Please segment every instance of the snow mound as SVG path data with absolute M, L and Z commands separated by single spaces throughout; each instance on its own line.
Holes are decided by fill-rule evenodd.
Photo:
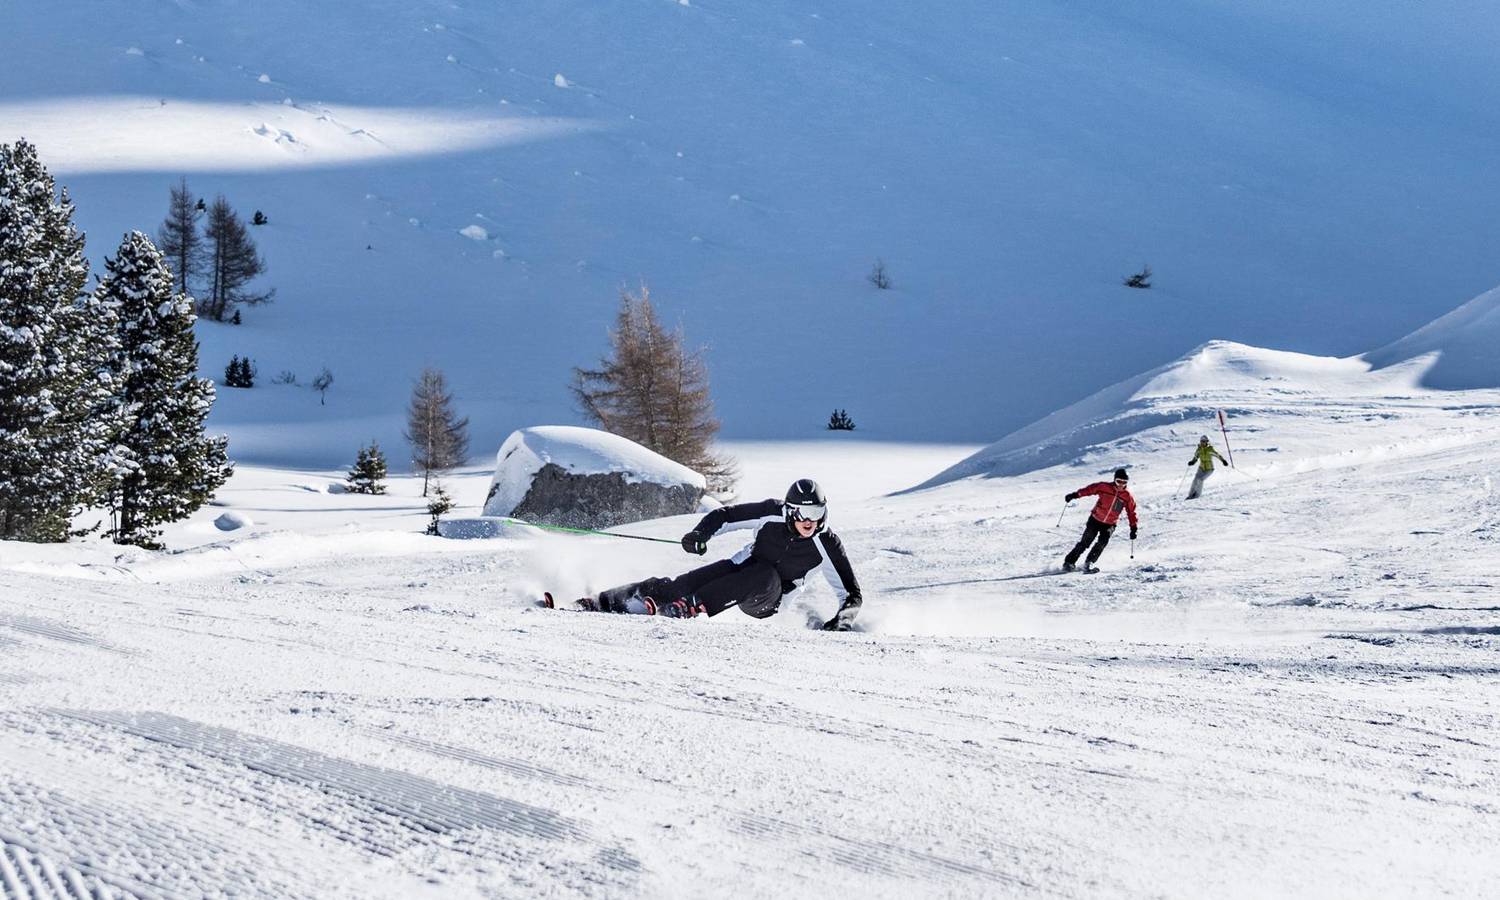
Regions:
M 254 524 L 252 518 L 242 513 L 229 511 L 219 515 L 214 521 L 215 527 L 221 531 L 235 531 L 250 527 Z
M 1227 341 L 1211 341 L 1170 363 L 1104 389 L 1011 434 L 917 486 L 922 489 L 973 476 L 1010 477 L 1061 464 L 1085 465 L 1097 462 L 1100 471 L 1126 464 L 1119 444 L 1129 437 L 1135 445 L 1143 442 L 1140 434 L 1154 428 L 1184 423 L 1204 432 L 1216 429 L 1217 412 L 1225 410 L 1233 417 L 1249 414 L 1294 414 L 1333 400 L 1354 401 L 1415 391 L 1418 365 L 1393 367 L 1377 375 L 1363 359 L 1324 357 L 1255 347 Z
M 438 534 L 444 538 L 458 540 L 470 540 L 491 539 L 537 534 L 536 530 L 512 519 L 484 516 L 479 517 L 443 519 L 438 524 Z
M 691 485 L 701 493 L 707 486 L 702 475 L 623 437 L 598 430 L 574 426 L 539 426 L 518 430 L 509 436 L 498 452 L 496 469 L 484 506 L 484 516 L 508 516 L 521 504 L 530 490 L 536 475 L 550 463 L 572 475 L 621 475 L 628 484 L 646 483 L 666 486 Z
M 1495 350 L 1500 344 L 1500 286 L 1473 299 L 1397 341 L 1365 355 L 1364 360 L 1378 369 L 1421 358 L 1428 366 L 1421 378 L 1423 386 L 1443 390 L 1462 390 L 1500 387 L 1500 355 Z

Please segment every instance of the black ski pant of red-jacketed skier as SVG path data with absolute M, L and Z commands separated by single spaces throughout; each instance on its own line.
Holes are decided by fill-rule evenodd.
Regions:
M 1089 553 L 1086 560 L 1086 566 L 1092 567 L 1100 557 L 1108 544 L 1116 526 L 1104 523 L 1090 515 L 1081 539 L 1065 557 L 1065 565 L 1071 567 L 1075 565 L 1079 557 L 1093 544 L 1093 548 Z

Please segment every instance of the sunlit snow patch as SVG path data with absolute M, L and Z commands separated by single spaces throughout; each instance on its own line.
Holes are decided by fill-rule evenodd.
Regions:
M 433 108 L 329 106 L 289 103 L 218 103 L 135 97 L 76 97 L 60 99 L 0 104 L 0 142 L 24 138 L 37 145 L 55 174 L 136 171 L 233 171 L 321 167 L 461 152 L 576 134 L 597 127 L 593 122 L 556 118 L 504 118 L 482 113 Z

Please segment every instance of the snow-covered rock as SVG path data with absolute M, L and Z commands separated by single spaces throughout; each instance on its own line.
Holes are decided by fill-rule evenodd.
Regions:
M 702 475 L 625 438 L 602 431 L 574 426 L 541 426 L 515 431 L 498 451 L 496 469 L 484 505 L 485 516 L 509 516 L 533 522 L 592 528 L 697 511 L 707 483 Z
M 242 513 L 234 511 L 226 511 L 214 519 L 214 526 L 221 531 L 235 531 L 250 527 L 254 524 L 250 517 Z

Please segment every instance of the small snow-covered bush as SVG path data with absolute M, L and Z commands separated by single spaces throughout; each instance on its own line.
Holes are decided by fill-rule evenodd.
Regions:
M 440 517 L 453 508 L 453 502 L 451 496 L 447 494 L 441 483 L 433 485 L 427 508 L 431 520 L 426 531 L 429 535 L 439 535 Z

